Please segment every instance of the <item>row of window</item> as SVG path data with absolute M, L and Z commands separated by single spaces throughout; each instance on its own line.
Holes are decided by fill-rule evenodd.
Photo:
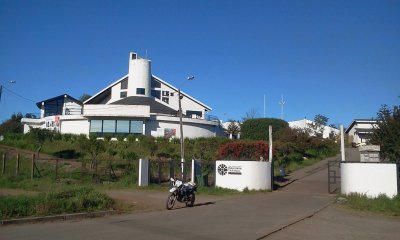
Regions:
M 133 120 L 91 120 L 90 123 L 90 133 L 123 133 L 142 134 L 143 132 L 143 121 Z

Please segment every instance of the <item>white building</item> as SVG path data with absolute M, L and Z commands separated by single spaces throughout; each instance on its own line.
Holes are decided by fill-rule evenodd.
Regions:
M 346 135 L 347 133 L 349 137 L 349 141 L 357 146 L 364 145 L 365 145 L 369 142 L 371 134 L 373 133 L 374 128 L 378 127 L 377 122 L 377 120 L 365 119 L 355 119 L 346 130 Z
M 151 60 L 139 58 L 136 53 L 129 53 L 129 69 L 127 74 L 109 85 L 94 95 L 83 103 L 66 94 L 37 103 L 41 111 L 40 119 L 33 119 L 25 118 L 21 120 L 24 125 L 24 133 L 28 132 L 31 127 L 38 127 L 56 130 L 62 133 L 85 134 L 96 133 L 99 137 L 105 134 L 117 135 L 140 134 L 156 136 L 175 137 L 180 137 L 178 89 L 151 73 Z M 181 102 L 183 118 L 183 129 L 184 137 L 194 138 L 199 137 L 211 137 L 223 134 L 223 130 L 218 120 L 208 120 L 205 114 L 212 109 L 198 100 L 181 91 Z
M 312 121 L 305 118 L 300 120 L 288 122 L 290 127 L 293 128 L 300 129 L 306 131 L 310 133 L 310 135 L 314 136 L 316 135 L 315 131 L 311 126 L 315 125 L 315 122 Z M 333 136 L 331 135 L 335 136 L 340 134 L 340 130 L 337 129 L 329 126 L 323 126 L 322 137 L 325 138 L 329 138 Z

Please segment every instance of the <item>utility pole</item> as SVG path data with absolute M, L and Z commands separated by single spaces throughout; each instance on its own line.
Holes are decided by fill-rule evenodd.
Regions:
M 281 120 L 283 120 L 284 116 L 284 106 L 285 102 L 283 96 L 282 94 L 281 99 L 279 102 L 279 103 L 281 106 Z

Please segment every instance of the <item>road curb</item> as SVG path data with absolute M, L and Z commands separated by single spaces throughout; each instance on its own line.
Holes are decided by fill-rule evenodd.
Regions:
M 105 211 L 92 212 L 80 213 L 66 214 L 50 216 L 36 217 L 20 218 L 4 220 L 0 220 L 0 225 L 2 226 L 14 224 L 34 223 L 51 221 L 68 220 L 84 218 L 102 217 L 103 216 L 113 215 L 117 213 L 117 211 L 113 210 L 109 210 Z

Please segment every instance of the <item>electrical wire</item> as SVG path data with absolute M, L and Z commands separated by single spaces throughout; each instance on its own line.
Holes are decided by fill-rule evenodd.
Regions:
M 9 89 L 3 85 L 2 84 L 2 88 L 15 95 L 16 96 L 17 96 L 27 101 L 33 102 L 35 103 L 38 102 L 31 99 L 25 97 Z

